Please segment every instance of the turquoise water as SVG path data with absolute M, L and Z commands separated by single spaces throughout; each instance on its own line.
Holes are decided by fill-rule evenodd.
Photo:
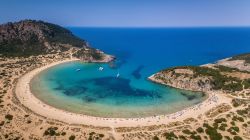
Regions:
M 148 81 L 147 77 L 164 68 L 180 65 L 198 65 L 214 61 L 237 54 L 250 51 L 250 28 L 176 28 L 170 29 L 118 28 L 69 28 L 76 35 L 87 40 L 91 46 L 103 50 L 107 53 L 115 55 L 117 59 L 115 62 L 107 64 L 89 64 L 78 62 L 72 62 L 56 66 L 44 71 L 32 80 L 32 84 L 31 89 L 37 97 L 46 103 L 58 108 L 73 112 L 95 116 L 108 117 L 139 117 L 150 116 L 169 113 L 177 111 L 200 102 L 206 98 L 203 93 L 196 93 L 167 87 Z M 103 71 L 98 70 L 99 67 L 104 67 Z M 75 69 L 81 69 L 78 73 Z M 118 78 L 115 75 L 120 74 Z

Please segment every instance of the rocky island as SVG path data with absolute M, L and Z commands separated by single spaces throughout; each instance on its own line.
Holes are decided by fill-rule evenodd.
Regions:
M 78 139 L 111 139 L 136 140 L 140 139 L 157 140 L 161 139 L 174 140 L 174 139 L 187 140 L 191 139 L 196 140 L 206 139 L 217 140 L 241 140 L 250 139 L 250 109 L 249 105 L 250 91 L 250 54 L 245 54 L 222 60 L 214 64 L 208 64 L 200 66 L 184 66 L 165 69 L 148 78 L 155 82 L 176 88 L 195 91 L 200 91 L 205 93 L 209 96 L 205 101 L 196 105 L 175 113 L 163 115 L 141 118 L 104 118 L 87 116 L 80 114 L 76 114 L 56 109 L 40 102 L 29 93 L 29 79 L 37 73 L 51 66 L 61 63 L 70 61 L 81 60 L 85 62 L 108 62 L 114 59 L 114 57 L 106 54 L 99 50 L 90 47 L 86 41 L 82 40 L 75 36 L 68 30 L 57 25 L 40 21 L 28 20 L 24 20 L 19 22 L 0 25 L 0 96 L 0 139 L 29 139 L 33 140 L 50 139 L 67 139 L 71 140 Z

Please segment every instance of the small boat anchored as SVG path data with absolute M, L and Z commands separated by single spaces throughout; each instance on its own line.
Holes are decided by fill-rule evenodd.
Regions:
M 78 72 L 82 69 L 77 69 L 74 71 Z
M 119 71 L 116 76 L 116 78 L 119 78 L 120 74 Z
M 104 68 L 103 67 L 99 67 L 99 71 L 102 71 Z

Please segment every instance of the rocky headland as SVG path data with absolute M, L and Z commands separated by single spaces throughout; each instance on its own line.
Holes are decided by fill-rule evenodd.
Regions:
M 226 93 L 230 93 L 234 94 L 246 90 L 250 89 L 250 64 L 247 60 L 250 58 L 250 54 L 244 54 L 244 59 L 240 59 L 243 55 L 238 56 L 234 56 L 234 57 L 221 60 L 213 64 L 207 64 L 199 66 L 179 66 L 163 70 L 149 77 L 149 79 L 155 82 L 177 88 L 189 90 L 206 92 L 211 91 L 220 91 Z M 243 95 L 244 98 L 248 97 L 247 95 Z
M 105 54 L 105 53 L 97 49 L 90 47 L 86 41 L 79 38 L 72 34 L 72 32 L 67 29 L 55 24 L 49 23 L 43 21 L 29 20 L 24 20 L 17 22 L 12 22 L 0 25 L 0 54 L 4 57 L 27 57 L 37 55 L 53 54 L 62 55 L 62 53 L 68 52 L 71 57 L 79 58 L 83 61 L 90 62 L 105 62 L 113 60 L 114 58 L 113 56 Z

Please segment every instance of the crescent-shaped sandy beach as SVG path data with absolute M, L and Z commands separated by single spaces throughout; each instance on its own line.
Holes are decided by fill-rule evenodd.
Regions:
M 155 125 L 166 124 L 170 122 L 179 121 L 189 118 L 198 118 L 202 114 L 207 112 L 213 108 L 224 103 L 231 103 L 231 98 L 223 94 L 216 94 L 212 92 L 207 93 L 209 97 L 204 101 L 196 105 L 177 112 L 175 113 L 157 116 L 148 117 L 142 118 L 105 118 L 89 116 L 82 114 L 78 114 L 69 112 L 59 109 L 55 108 L 44 103 L 37 98 L 31 93 L 30 88 L 30 82 L 32 78 L 40 72 L 53 66 L 64 63 L 72 61 L 76 61 L 79 59 L 69 59 L 61 61 L 52 63 L 33 70 L 27 73 L 20 78 L 17 83 L 15 91 L 16 96 L 20 102 L 22 104 L 29 109 L 37 114 L 54 120 L 58 120 L 70 124 L 80 124 L 96 126 L 109 127 L 127 127 L 146 126 Z M 152 77 L 152 75 L 150 80 L 154 80 Z

